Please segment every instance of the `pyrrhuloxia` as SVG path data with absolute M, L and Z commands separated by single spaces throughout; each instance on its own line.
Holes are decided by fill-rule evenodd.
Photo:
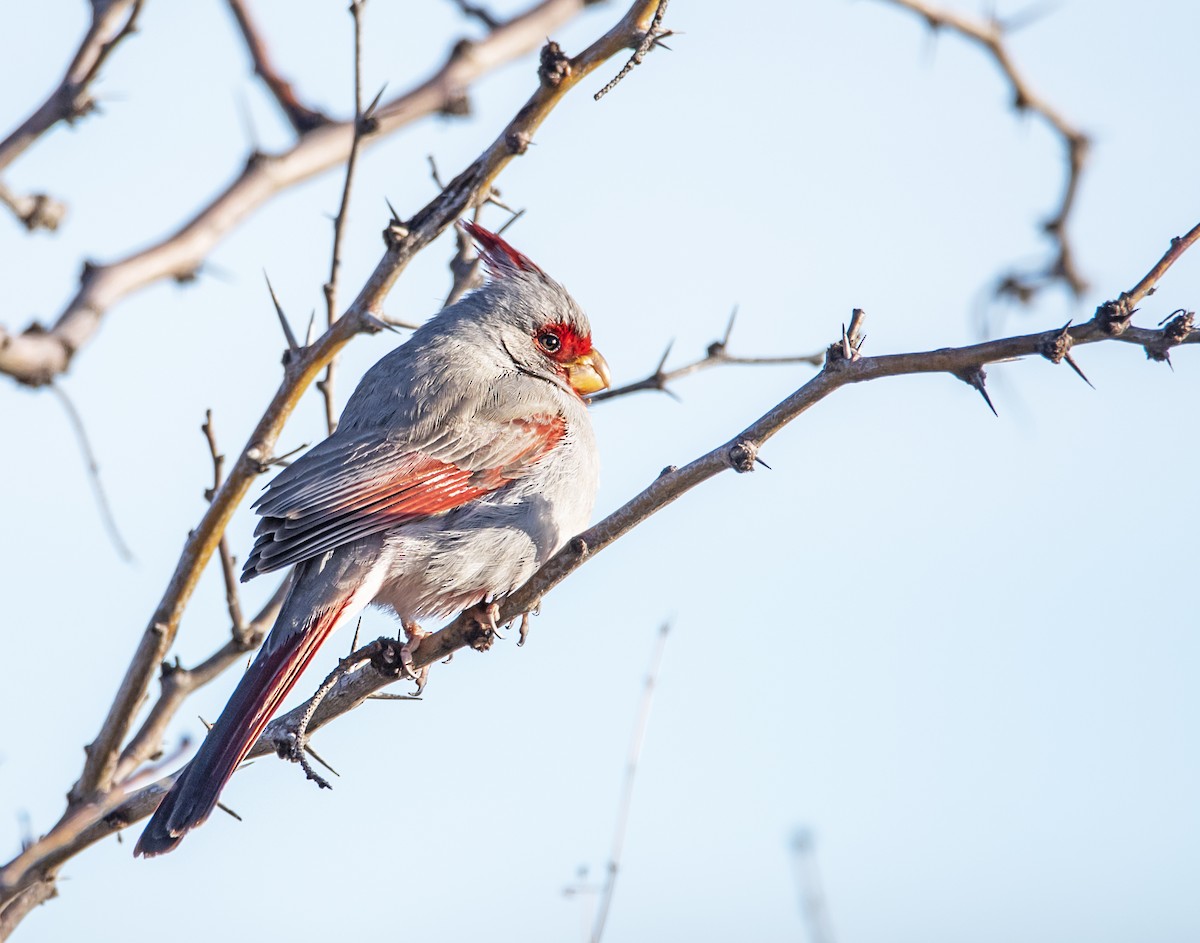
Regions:
M 323 641 L 371 602 L 394 610 L 410 633 L 420 618 L 447 616 L 479 605 L 481 622 L 495 619 L 495 600 L 515 590 L 590 519 L 597 482 L 598 456 L 583 395 L 608 386 L 608 366 L 592 345 L 587 318 L 565 289 L 496 235 L 465 222 L 491 274 L 485 285 L 435 316 L 367 372 L 347 404 L 336 432 L 278 475 L 255 505 L 262 518 L 242 578 L 295 565 L 291 587 L 275 625 L 196 755 L 162 801 L 137 842 L 134 854 L 152 856 L 173 850 L 186 832 L 207 820 L 222 789 Z

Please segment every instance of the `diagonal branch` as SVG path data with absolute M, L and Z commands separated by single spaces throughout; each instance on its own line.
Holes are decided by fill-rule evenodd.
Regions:
M 346 161 L 354 136 L 354 121 L 325 124 L 301 135 L 294 147 L 280 154 L 251 153 L 234 181 L 178 230 L 147 248 L 111 263 L 85 265 L 78 290 L 50 328 L 34 323 L 18 334 L 0 327 L 0 371 L 27 385 L 41 386 L 67 370 L 74 355 L 93 339 L 109 309 L 127 295 L 165 278 L 185 280 L 195 275 L 207 255 L 235 226 L 279 192 Z M 537 47 L 544 37 L 580 13 L 588 4 L 583 0 L 542 0 L 480 40 L 458 42 L 442 67 L 413 89 L 380 105 L 375 114 L 379 130 L 365 141 L 372 144 L 419 119 L 439 113 L 461 99 L 463 90 L 487 73 Z
M 995 296 L 1013 299 L 1023 304 L 1029 303 L 1041 289 L 1055 282 L 1062 282 L 1077 299 L 1088 289 L 1087 283 L 1077 267 L 1067 232 L 1068 221 L 1074 207 L 1090 144 L 1088 137 L 1045 99 L 1036 92 L 1018 69 L 1004 42 L 1012 26 L 994 16 L 984 19 L 975 19 L 955 12 L 934 7 L 924 0 L 883 0 L 918 14 L 932 30 L 947 29 L 982 48 L 993 60 L 1010 86 L 1014 111 L 1037 115 L 1062 142 L 1066 160 L 1066 171 L 1062 193 L 1057 209 L 1041 226 L 1055 244 L 1055 257 L 1041 269 L 1025 272 L 1013 271 L 999 279 Z
M 574 59 L 568 58 L 551 42 L 543 50 L 538 89 L 490 147 L 413 219 L 410 228 L 395 222 L 387 231 L 388 250 L 354 303 L 320 338 L 286 357 L 282 383 L 235 464 L 214 495 L 199 525 L 190 532 L 176 569 L 140 641 L 115 698 L 95 740 L 86 749 L 87 758 L 79 780 L 69 792 L 67 811 L 49 832 L 0 869 L 0 913 L 53 885 L 60 865 L 86 847 L 150 811 L 146 800 L 159 801 L 161 783 L 136 791 L 131 800 L 116 775 L 136 768 L 134 761 L 156 747 L 161 735 L 139 734 L 122 757 L 121 748 L 156 669 L 172 646 L 181 616 L 202 571 L 214 553 L 233 512 L 248 490 L 250 482 L 267 467 L 281 428 L 300 397 L 332 357 L 357 334 L 385 326 L 374 313 L 411 257 L 457 219 L 464 208 L 489 199 L 493 181 L 514 156 L 524 151 L 537 128 L 572 87 L 611 56 L 640 42 L 653 13 L 654 0 L 636 0 L 618 24 Z M 326 712 L 342 698 L 337 690 L 320 707 Z M 435 648 L 429 645 L 420 655 L 426 656 Z
M 386 232 L 387 251 L 352 305 L 318 340 L 287 357 L 282 383 L 229 474 L 215 494 L 200 524 L 190 533 L 172 579 L 149 622 L 99 734 L 88 749 L 83 774 L 69 793 L 70 808 L 90 803 L 111 788 L 119 751 L 154 673 L 174 642 L 181 616 L 204 568 L 211 558 L 232 515 L 245 496 L 253 479 L 267 467 L 279 434 L 302 394 L 331 359 L 357 334 L 376 331 L 384 326 L 377 314 L 396 279 L 416 253 L 456 220 L 463 210 L 488 196 L 493 180 L 514 157 L 523 151 L 544 119 L 578 81 L 618 51 L 640 41 L 653 10 L 652 0 L 637 0 L 617 25 L 577 57 L 556 62 L 557 70 L 567 72 L 554 81 L 546 80 L 546 54 L 543 50 L 540 87 L 492 145 L 415 217 L 409 227 L 394 223 Z
M 105 61 L 119 43 L 134 31 L 143 0 L 92 0 L 92 21 L 62 80 L 41 105 L 0 143 L 0 172 L 6 169 L 44 134 L 61 121 L 73 122 L 91 112 L 96 106 L 88 91 Z M 65 209 L 43 193 L 19 198 L 0 183 L 0 200 L 16 212 L 24 225 L 31 230 L 41 227 L 55 229 Z

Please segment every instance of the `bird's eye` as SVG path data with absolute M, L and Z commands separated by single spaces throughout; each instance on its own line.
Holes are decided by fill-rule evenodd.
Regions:
M 552 354 L 557 352 L 561 349 L 562 343 L 561 339 L 554 333 L 550 332 L 543 332 L 537 336 L 537 341 L 544 351 Z

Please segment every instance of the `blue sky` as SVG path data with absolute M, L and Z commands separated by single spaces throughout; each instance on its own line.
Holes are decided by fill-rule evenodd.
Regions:
M 996 419 L 968 386 L 943 375 L 885 380 L 837 392 L 772 441 L 762 454 L 773 470 L 720 478 L 681 500 L 596 558 L 548 598 L 524 650 L 509 642 L 435 670 L 422 703 L 372 703 L 317 735 L 315 746 L 343 773 L 332 792 L 317 792 L 294 766 L 262 760 L 236 777 L 224 797 L 246 820 L 215 818 L 174 855 L 144 863 L 112 839 L 66 865 L 58 899 L 27 919 L 23 940 L 175 938 L 380 934 L 427 939 L 578 940 L 582 905 L 560 895 L 582 864 L 603 872 L 641 682 L 659 624 L 672 622 L 606 939 L 805 939 L 787 848 L 797 826 L 812 827 L 833 926 L 844 941 L 1179 941 L 1200 936 L 1198 622 L 1194 602 L 1197 351 L 1176 351 L 1174 372 L 1114 343 L 1075 352 L 1096 389 L 1040 359 L 989 368 Z M 1015 118 L 994 66 L 972 48 L 879 1 L 747 5 L 675 2 L 667 16 L 678 37 L 598 105 L 590 97 L 619 63 L 567 99 L 498 183 L 507 201 L 528 210 L 509 237 L 579 299 L 618 381 L 644 376 L 670 341 L 679 360 L 701 353 L 739 305 L 734 353 L 807 353 L 832 341 L 854 306 L 868 311 L 868 354 L 974 342 L 989 282 L 1012 264 L 1037 264 L 1051 250 L 1037 226 L 1058 199 L 1060 147 L 1036 120 Z M 0 698 L 0 845 L 15 853 L 26 815 L 37 832 L 51 825 L 201 505 L 211 473 L 199 425 L 211 407 L 223 449 L 237 451 L 278 381 L 281 340 L 260 276 L 264 268 L 297 321 L 320 304 L 341 175 L 333 172 L 281 196 L 220 244 L 198 285 L 157 285 L 119 304 L 62 384 L 84 413 L 134 564 L 119 561 L 106 538 L 61 408 L 51 396 L 0 383 L 0 493 L 6 495 L 0 572 L 8 609 L 1 650 L 8 677 Z M 52 319 L 72 292 L 82 258 L 112 259 L 161 236 L 235 174 L 246 151 L 246 112 L 264 149 L 285 147 L 289 133 L 253 80 L 224 6 L 146 4 L 141 33 L 113 56 L 98 87 L 105 115 L 53 133 L 6 175 L 14 190 L 49 189 L 72 206 L 63 232 L 32 237 L 0 218 L 3 324 Z M 1031 310 L 987 309 L 1012 333 L 1057 327 L 1134 284 L 1176 236 L 1197 223 L 1195 88 L 1186 78 L 1200 19 L 1194 4 L 1066 0 L 1011 40 L 1029 82 L 1095 139 L 1070 237 L 1092 289 L 1078 302 L 1051 290 Z M 595 409 L 604 468 L 598 515 L 621 505 L 668 464 L 682 464 L 723 441 L 813 375 L 804 367 L 723 369 L 679 382 L 680 402 L 646 393 Z M 473 90 L 474 119 L 426 121 L 366 154 L 346 239 L 344 296 L 378 261 L 386 198 L 409 214 L 434 195 L 426 154 L 450 177 L 485 147 L 534 87 L 531 55 Z M 350 93 L 350 25 L 344 3 L 255 5 L 277 62 L 316 105 L 344 114 Z M 11 46 L 0 64 L 0 127 L 11 128 L 57 78 L 84 23 L 81 4 L 53 2 L 10 10 Z M 430 70 L 462 28 L 451 4 L 376 4 L 368 6 L 367 87 L 399 91 Z M 448 238 L 419 257 L 387 301 L 389 314 L 418 321 L 435 311 L 448 286 Z M 218 573 L 207 575 L 184 620 L 177 652 L 190 665 L 221 644 L 228 630 Z M 1136 319 L 1143 326 L 1200 301 L 1200 254 L 1178 262 Z M 230 676 L 198 694 L 171 732 L 196 736 L 232 690 Z M 554 37 L 575 53 L 620 15 L 603 4 Z M 342 393 L 396 338 L 360 338 L 344 358 Z M 284 432 L 284 450 L 321 436 L 322 406 L 313 395 Z M 249 549 L 254 519 L 243 509 L 229 533 L 239 557 Z M 311 690 L 350 641 L 337 638 L 300 688 Z M 245 588 L 250 609 L 274 588 L 261 579 Z M 363 632 L 394 630 L 375 612 Z

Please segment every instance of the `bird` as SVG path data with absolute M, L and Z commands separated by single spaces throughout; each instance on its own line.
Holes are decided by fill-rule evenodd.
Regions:
M 347 403 L 335 431 L 276 476 L 253 505 L 261 517 L 241 580 L 292 566 L 291 585 L 271 631 L 196 754 L 165 795 L 138 840 L 134 855 L 150 857 L 171 851 L 212 813 L 227 782 L 326 638 L 372 603 L 398 615 L 406 636 L 405 662 L 424 633 L 419 621 L 469 611 L 481 625 L 495 630 L 500 599 L 527 582 L 539 567 L 589 523 L 598 483 L 599 458 L 585 397 L 611 385 L 608 365 L 592 344 L 590 322 L 567 290 L 499 236 L 469 221 L 458 223 L 473 238 L 488 275 L 481 286 L 436 314 L 367 371 Z

